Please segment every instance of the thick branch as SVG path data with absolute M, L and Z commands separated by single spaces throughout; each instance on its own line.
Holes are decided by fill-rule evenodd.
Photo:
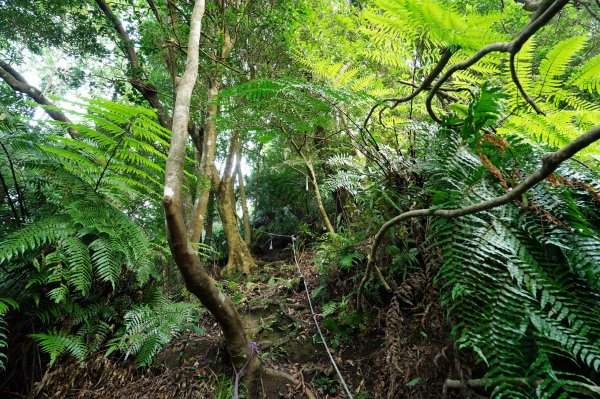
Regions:
M 493 52 L 503 52 L 513 54 L 517 54 L 525 43 L 540 29 L 544 26 L 561 10 L 565 7 L 569 0 L 556 0 L 549 5 L 545 10 L 541 9 L 538 12 L 539 16 L 533 20 L 521 30 L 514 40 L 510 42 L 500 42 L 489 44 L 478 51 L 470 58 L 462 62 L 455 64 L 446 71 L 434 84 L 426 99 L 426 105 L 428 113 L 436 122 L 441 123 L 441 119 L 437 117 L 432 106 L 432 101 L 436 93 L 447 80 L 455 73 L 460 70 L 465 70 L 469 68 L 487 55 Z
M 54 120 L 70 124 L 72 123 L 68 117 L 63 112 L 58 109 L 54 103 L 50 100 L 37 88 L 29 84 L 24 77 L 5 61 L 0 60 L 0 78 L 4 80 L 13 90 L 25 94 L 42 106 L 47 114 Z M 69 126 L 68 131 L 71 136 L 74 137 L 79 133 L 73 128 Z
M 358 303 L 360 308 L 363 289 L 375 265 L 378 249 L 386 232 L 401 222 L 410 218 L 430 216 L 438 216 L 448 218 L 453 218 L 463 216 L 498 207 L 521 198 L 521 195 L 543 180 L 556 170 L 564 161 L 572 157 L 578 152 L 600 139 L 600 125 L 590 130 L 556 152 L 546 154 L 542 159 L 542 166 L 526 178 L 518 185 L 505 194 L 492 199 L 458 209 L 439 209 L 431 208 L 408 211 L 389 220 L 382 226 L 375 236 L 368 258 L 367 268 L 358 290 Z
M 392 102 L 394 103 L 389 109 L 393 109 L 400 104 L 411 100 L 424 90 L 429 87 L 436 77 L 438 77 L 450 60 L 452 53 L 449 48 L 445 48 L 440 59 L 434 68 L 415 90 L 405 97 L 394 99 L 384 99 L 383 102 Z M 366 128 L 367 124 L 375 110 L 381 104 L 377 104 L 372 107 L 363 124 L 363 128 Z

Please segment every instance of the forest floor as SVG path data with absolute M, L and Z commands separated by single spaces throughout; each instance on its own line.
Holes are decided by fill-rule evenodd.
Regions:
M 389 305 L 373 310 L 368 326 L 344 335 L 324 329 L 333 356 L 354 398 L 431 398 L 452 397 L 443 393 L 443 383 L 453 372 L 455 364 L 443 314 L 437 303 L 427 303 L 430 289 L 414 282 L 426 279 L 418 276 L 409 284 L 398 287 Z M 278 261 L 271 259 L 259 268 L 259 273 L 242 282 L 221 280 L 241 312 L 251 340 L 260 346 L 258 355 L 264 368 L 269 370 L 268 375 L 261 376 L 257 381 L 260 398 L 309 398 L 330 399 L 346 397 L 327 353 L 318 335 L 307 301 L 305 287 L 291 253 L 283 253 Z M 64 360 L 48 370 L 30 398 L 130 398 L 134 399 L 173 398 L 232 398 L 235 374 L 226 354 L 218 327 L 210 315 L 206 314 L 199 325 L 207 332 L 201 335 L 187 330 L 168 345 L 157 357 L 152 368 L 137 369 L 130 360 L 104 358 L 99 355 L 87 361 L 83 367 L 74 361 Z M 314 290 L 320 283 L 319 267 L 312 262 L 313 253 L 307 252 L 299 256 L 298 262 L 309 290 Z M 333 276 L 337 284 L 328 283 L 329 294 L 337 296 L 350 293 L 355 285 L 349 276 Z M 322 326 L 322 310 L 316 306 L 317 318 Z M 241 389 L 239 399 L 248 398 Z

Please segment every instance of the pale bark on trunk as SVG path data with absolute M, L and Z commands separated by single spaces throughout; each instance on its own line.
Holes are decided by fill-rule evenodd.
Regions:
M 167 162 L 163 201 L 166 217 L 167 237 L 173 258 L 183 276 L 187 289 L 200 299 L 202 303 L 215 317 L 223 332 L 226 345 L 234 363 L 239 369 L 247 362 L 246 369 L 252 373 L 258 366 L 258 360 L 254 353 L 246 336 L 241 318 L 232 301 L 217 289 L 211 281 L 198 256 L 189 242 L 183 214 L 182 195 L 182 180 L 186 149 L 187 134 L 191 97 L 198 73 L 198 57 L 201 22 L 205 6 L 204 0 L 196 0 L 190 22 L 190 27 L 187 62 L 185 71 L 177 90 L 177 96 L 174 109 L 171 142 Z
M 317 207 L 323 223 L 328 233 L 335 235 L 336 233 L 334 227 L 330 221 L 324 206 L 320 192 L 316 175 L 312 163 L 309 159 L 305 159 L 305 163 L 307 167 L 309 174 L 310 181 L 314 191 L 317 204 Z
M 305 155 L 303 151 L 303 144 L 301 145 L 297 143 L 290 137 L 290 142 L 298 154 L 303 160 L 307 170 L 306 176 L 313 188 L 318 211 L 322 221 L 328 233 L 335 235 L 336 233 L 324 207 L 319 187 L 317 178 L 310 155 Z M 308 189 L 308 182 L 307 184 L 307 191 Z
M 216 193 L 217 203 L 227 242 L 228 250 L 228 262 L 224 270 L 224 274 L 231 275 L 241 273 L 248 276 L 256 266 L 256 264 L 246 244 L 240 235 L 237 224 L 237 217 L 235 211 L 235 204 L 233 192 L 233 163 L 239 144 L 239 134 L 235 131 L 231 141 L 223 175 L 220 179 L 216 168 L 213 168 L 213 184 L 216 188 Z
M 217 135 L 218 97 L 222 76 L 218 73 L 211 79 L 208 99 L 207 112 L 207 116 L 203 141 L 202 155 L 198 174 L 198 178 L 202 179 L 204 184 L 200 184 L 196 194 L 196 201 L 194 205 L 190 222 L 190 238 L 193 243 L 199 242 L 202 235 L 206 214 L 210 189 L 206 186 L 210 184 L 215 155 Z M 227 29 L 224 29 L 222 47 L 219 61 L 223 62 L 228 58 L 235 43 L 235 38 L 231 38 Z
M 218 107 L 217 100 L 220 87 L 220 83 L 218 79 L 214 79 L 210 85 L 208 98 L 207 115 L 203 140 L 202 151 L 199 167 L 197 171 L 197 177 L 201 180 L 196 193 L 196 197 L 190 221 L 190 238 L 191 242 L 195 243 L 199 242 L 201 237 L 204 226 L 210 191 L 210 185 L 212 169 L 214 162 L 216 148 L 217 132 L 216 120 L 218 113 Z
M 242 158 L 242 145 L 239 145 L 237 155 L 236 172 L 237 176 L 240 195 L 240 200 L 242 208 L 242 215 L 244 235 L 244 241 L 246 246 L 250 247 L 251 243 L 252 234 L 250 225 L 249 212 L 246 195 L 245 188 L 245 184 L 241 166 Z

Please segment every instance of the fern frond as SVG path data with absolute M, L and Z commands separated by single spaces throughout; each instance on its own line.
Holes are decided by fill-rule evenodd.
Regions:
M 73 233 L 73 230 L 64 217 L 59 216 L 55 216 L 31 223 L 9 235 L 5 239 L 0 242 L 0 264 L 3 264 L 30 251 L 33 251 L 45 245 L 55 243 Z
M 126 357 L 136 355 L 136 366 L 143 367 L 150 365 L 155 355 L 181 331 L 186 328 L 193 328 L 191 322 L 196 311 L 195 305 L 187 303 L 175 303 L 167 301 L 160 301 L 158 305 L 154 307 L 146 305 L 136 307 L 125 314 L 125 330 L 122 335 L 112 340 L 109 344 L 106 355 L 118 350 L 124 352 Z
M 563 83 L 561 77 L 566 73 L 569 63 L 572 59 L 584 46 L 587 41 L 587 35 L 579 35 L 567 39 L 560 42 L 551 49 L 541 63 L 539 73 L 540 77 L 540 81 L 537 89 L 538 95 L 547 94 L 552 98 L 554 90 L 562 87 Z
M 43 351 L 47 353 L 50 357 L 50 365 L 53 365 L 57 358 L 64 353 L 67 353 L 76 358 L 82 364 L 87 354 L 87 349 L 85 343 L 79 338 L 55 329 L 46 334 L 39 333 L 37 334 L 30 334 L 30 336 L 36 339 L 40 345 Z
M 70 270 L 70 274 L 68 278 L 69 283 L 77 290 L 78 290 L 84 295 L 88 295 L 92 285 L 93 274 L 91 258 L 87 247 L 80 238 L 74 236 L 70 236 L 61 241 L 59 245 L 62 251 L 65 255 L 66 261 Z
M 586 90 L 593 94 L 595 93 L 600 94 L 600 55 L 597 55 L 589 60 L 583 65 L 576 69 L 569 77 L 567 81 L 567 85 L 573 85 L 577 87 L 581 90 Z
M 374 3 L 384 11 L 383 18 L 377 19 L 372 18 L 373 13 L 368 15 L 370 22 L 375 23 L 388 31 L 393 31 L 398 34 L 410 35 L 410 30 L 419 31 L 426 35 L 435 43 L 446 46 L 454 45 L 471 50 L 476 50 L 492 42 L 504 41 L 506 37 L 494 29 L 494 24 L 500 20 L 502 16 L 498 13 L 491 13 L 487 15 L 470 14 L 466 15 L 459 13 L 437 1 L 427 0 L 414 1 L 402 0 L 378 0 Z

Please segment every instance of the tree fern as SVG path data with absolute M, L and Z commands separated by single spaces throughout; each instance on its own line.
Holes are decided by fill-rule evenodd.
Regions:
M 539 69 L 540 78 L 537 95 L 547 94 L 552 95 L 552 92 L 562 86 L 563 82 L 561 78 L 566 72 L 568 66 L 572 59 L 584 46 L 587 40 L 586 34 L 569 38 L 560 42 L 551 49 L 541 63 Z
M 593 94 L 600 94 L 600 55 L 597 55 L 571 73 L 567 81 L 567 85 L 573 85 L 577 87 L 581 90 L 586 90 Z
M 458 46 L 467 50 L 477 50 L 490 42 L 505 41 L 505 36 L 497 31 L 494 26 L 495 22 L 499 21 L 502 16 L 498 13 L 491 13 L 487 15 L 479 15 L 475 13 L 464 15 L 437 1 L 425 0 L 418 1 L 398 0 L 378 0 L 374 2 L 378 8 L 383 11 L 383 18 L 377 18 L 378 10 L 373 10 L 365 16 L 376 26 L 380 26 L 384 31 L 396 33 L 413 39 L 422 34 L 426 35 L 431 41 L 443 46 Z
M 160 214 L 149 214 L 158 208 L 150 195 L 159 198 L 154 188 L 160 185 L 164 157 L 169 133 L 156 124 L 154 113 L 143 108 L 92 99 L 77 105 L 86 111 L 80 115 L 82 122 L 75 125 L 80 134 L 77 140 L 49 134 L 18 132 L 0 137 L 10 152 L 12 162 L 19 171 L 17 176 L 24 202 L 31 212 L 30 217 L 9 225 L 0 232 L 0 290 L 20 302 L 22 316 L 37 318 L 43 327 L 34 336 L 53 364 L 61 354 L 73 355 L 81 361 L 89 353 L 102 349 L 109 338 L 114 338 L 121 323 L 118 316 L 127 312 L 135 301 L 146 303 L 136 290 L 150 290 L 149 279 L 159 277 L 156 262 L 159 252 L 164 252 L 165 245 L 158 245 L 140 226 L 160 219 Z M 2 319 L 0 343 L 5 346 L 5 325 Z M 0 166 L 3 173 L 6 164 L 3 157 Z M 5 203 L 0 203 L 0 211 L 6 212 Z
M 124 105 L 101 99 L 89 99 L 84 102 L 76 102 L 72 104 L 85 109 L 81 112 L 71 111 L 82 119 L 81 123 L 67 125 L 75 129 L 84 137 L 76 139 L 48 136 L 49 143 L 40 145 L 47 153 L 62 163 L 65 168 L 109 198 L 121 202 L 122 198 L 131 198 L 132 191 L 141 196 L 159 196 L 166 150 L 168 146 L 169 132 L 158 124 L 155 113 L 143 107 Z M 139 184 L 131 185 L 115 184 L 122 177 L 132 178 Z M 65 125 L 56 121 L 55 124 Z
M 4 316 L 9 310 L 18 308 L 18 303 L 10 298 L 5 297 L 0 299 L 0 370 L 6 370 L 5 364 L 7 357 L 4 351 L 7 346 L 7 336 L 8 332 L 7 325 L 6 321 L 4 320 Z

